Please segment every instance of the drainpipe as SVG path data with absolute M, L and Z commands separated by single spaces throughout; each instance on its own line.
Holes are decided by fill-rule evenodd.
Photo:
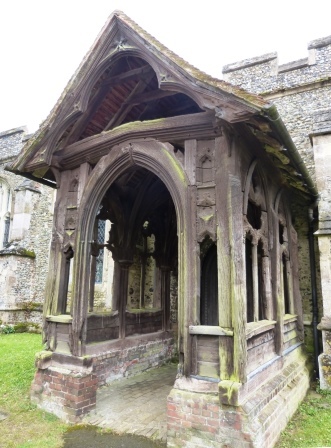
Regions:
M 318 357 L 320 353 L 319 341 L 317 325 L 318 325 L 318 309 L 317 292 L 316 269 L 316 263 L 314 245 L 314 224 L 315 220 L 314 215 L 314 209 L 316 209 L 318 205 L 317 201 L 312 204 L 308 211 L 308 229 L 309 251 L 310 262 L 311 280 L 312 306 L 312 320 L 313 332 L 314 354 L 314 363 L 316 379 L 320 378 L 319 377 L 319 372 Z

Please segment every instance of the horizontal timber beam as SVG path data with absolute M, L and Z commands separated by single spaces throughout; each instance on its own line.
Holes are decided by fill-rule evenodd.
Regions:
M 221 135 L 221 130 L 220 121 L 215 118 L 213 111 L 208 111 L 189 115 L 179 116 L 148 121 L 127 123 L 111 130 L 82 140 L 54 153 L 54 155 L 61 165 L 67 169 L 71 169 L 85 162 L 96 163 L 100 158 L 108 153 L 111 147 L 126 141 L 145 138 L 154 138 L 166 142 L 178 139 L 188 139 Z

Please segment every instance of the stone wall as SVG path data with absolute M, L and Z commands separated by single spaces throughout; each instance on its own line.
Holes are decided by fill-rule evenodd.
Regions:
M 227 65 L 223 68 L 224 80 L 271 100 L 276 106 L 296 146 L 312 177 L 315 178 L 314 155 L 309 136 L 313 130 L 316 111 L 329 108 L 329 101 L 331 93 L 331 36 L 313 41 L 308 46 L 308 57 L 283 65 L 278 65 L 277 53 L 272 53 L 262 56 Z
M 26 128 L 18 128 L 0 133 L 0 183 L 5 183 L 11 190 L 9 240 L 5 247 L 0 247 L 0 284 L 2 293 L 0 299 L 0 319 L 7 323 L 15 323 L 28 320 L 37 323 L 41 323 L 42 307 L 48 265 L 49 249 L 53 217 L 53 206 L 55 191 L 48 187 L 16 175 L 5 170 L 5 166 L 10 163 L 21 150 L 27 137 Z
M 272 53 L 228 65 L 223 68 L 224 79 L 249 91 L 260 95 L 274 103 L 296 146 L 312 178 L 316 183 L 319 194 L 319 202 L 318 206 L 319 222 L 315 221 L 314 228 L 315 232 L 331 214 L 331 177 L 326 169 L 327 150 L 321 150 L 328 146 L 324 144 L 317 144 L 318 136 L 329 133 L 331 129 L 330 123 L 331 71 L 331 36 L 309 42 L 307 58 L 281 65 L 278 64 L 277 53 Z M 312 335 L 310 329 L 312 318 L 312 290 L 310 270 L 309 248 L 307 236 L 308 232 L 308 217 L 303 215 L 301 210 L 293 210 L 294 224 L 298 234 L 298 248 L 300 264 L 300 288 L 303 300 L 304 319 L 306 326 L 306 344 L 312 352 Z M 328 274 L 320 271 L 320 253 L 318 249 L 317 238 L 315 238 L 316 270 L 317 276 L 318 320 L 322 319 L 325 297 L 322 287 Z

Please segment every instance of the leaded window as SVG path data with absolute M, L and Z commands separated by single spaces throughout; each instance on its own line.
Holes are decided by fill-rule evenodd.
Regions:
M 4 247 L 9 241 L 10 226 L 11 212 L 11 192 L 9 186 L 4 181 L 0 180 L 0 249 Z
M 102 283 L 103 277 L 103 272 L 104 254 L 104 250 L 105 249 L 101 248 L 97 257 L 96 262 L 96 268 L 95 283 Z M 104 244 L 105 239 L 105 235 L 106 221 L 104 220 L 98 220 L 97 240 L 98 244 Z

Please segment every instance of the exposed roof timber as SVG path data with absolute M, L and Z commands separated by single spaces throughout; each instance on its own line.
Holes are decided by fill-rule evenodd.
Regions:
M 151 73 L 154 73 L 151 66 L 147 64 L 143 66 L 138 68 L 127 71 L 119 75 L 114 76 L 108 79 L 103 82 L 104 85 L 109 87 L 113 87 L 117 85 L 121 84 L 125 81 L 128 81 L 138 79 L 142 79 L 142 80 L 148 75 Z
M 30 173 L 17 171 L 12 170 L 11 166 L 9 165 L 4 167 L 5 171 L 8 171 L 17 175 L 23 176 L 24 177 L 30 180 L 32 180 L 41 184 L 45 185 L 54 189 L 59 187 L 58 186 L 57 183 L 43 178 L 44 177 L 37 177 Z
M 136 80 L 143 80 L 146 76 L 150 76 L 154 74 L 152 68 L 147 64 L 142 67 L 130 70 L 115 76 L 111 76 L 112 70 L 109 74 L 106 79 L 102 81 L 98 89 L 93 96 L 86 110 L 80 118 L 79 118 L 66 138 L 61 144 L 61 148 L 73 143 L 78 140 L 87 125 L 95 113 L 98 106 L 102 100 L 107 94 L 111 88 L 121 84 L 125 81 Z
M 116 113 L 112 118 L 104 129 L 104 131 L 108 131 L 121 124 L 126 115 L 130 112 L 134 105 L 135 104 L 130 104 L 130 99 L 137 95 L 142 93 L 146 88 L 148 84 L 154 76 L 154 72 L 151 72 L 144 77 L 144 79 L 141 79 L 134 88 L 126 100 L 122 104 Z
M 180 140 L 189 138 L 206 137 L 221 135 L 222 121 L 215 118 L 214 113 L 211 111 L 187 115 L 165 118 L 149 121 L 127 123 L 112 130 L 95 136 L 84 139 L 56 152 L 54 155 L 59 157 L 63 166 L 70 168 L 86 161 L 92 162 L 107 154 L 112 146 L 134 139 L 144 138 L 146 141 L 146 134 L 150 138 L 157 139 L 164 141 Z M 26 168 L 30 170 L 35 166 L 33 162 Z
M 259 139 L 265 153 L 270 145 L 271 149 L 276 148 L 275 166 L 283 167 L 290 177 L 290 182 L 301 179 L 306 191 L 316 197 L 317 191 L 285 127 L 279 117 L 275 107 L 262 98 L 223 81 L 212 78 L 189 64 L 170 51 L 121 12 L 115 12 L 111 16 L 89 52 L 81 64 L 47 119 L 13 164 L 13 168 L 34 172 L 36 168 L 47 168 L 47 164 L 70 169 L 85 161 L 95 162 L 115 145 L 133 139 L 150 137 L 165 141 L 182 141 L 189 138 L 205 138 L 221 134 L 221 128 L 224 123 L 248 123 L 255 134 L 254 139 Z M 184 97 L 175 97 L 180 93 L 192 98 L 192 104 L 184 102 Z M 55 153 L 55 147 L 62 137 L 63 141 Z M 151 80 L 148 86 L 143 84 L 147 77 Z M 197 113 L 199 107 L 209 111 Z M 173 116 L 184 112 L 187 116 Z M 282 144 L 288 150 L 283 153 Z M 152 121 L 139 122 L 145 118 Z M 199 105 L 194 110 L 193 102 Z M 285 160 L 287 156 L 290 161 L 289 165 Z M 275 154 L 268 154 L 273 159 Z M 303 176 L 296 176 L 296 171 Z
M 162 90 L 158 89 L 158 90 L 151 91 L 133 96 L 133 97 L 128 100 L 125 101 L 126 104 L 136 105 L 137 104 L 146 103 L 150 102 L 170 96 L 174 96 L 179 92 Z

